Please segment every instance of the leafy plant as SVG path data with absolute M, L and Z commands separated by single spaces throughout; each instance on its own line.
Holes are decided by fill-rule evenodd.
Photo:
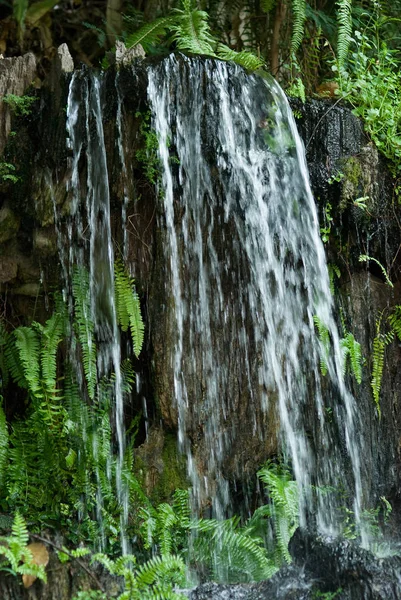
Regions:
M 116 301 L 117 319 L 122 331 L 126 332 L 130 329 L 135 356 L 139 356 L 143 344 L 144 334 L 144 325 L 141 314 L 139 297 L 136 292 L 134 280 L 123 267 L 122 263 L 117 261 L 115 264 L 115 291 Z
M 32 554 L 28 547 L 29 536 L 25 522 L 21 515 L 17 511 L 12 526 L 11 535 L 4 537 L 0 537 L 0 555 L 5 558 L 0 559 L 0 571 L 6 571 L 16 576 L 17 574 L 33 576 L 46 582 L 47 579 L 44 565 L 37 565 L 33 560 Z
M 249 70 L 255 70 L 264 66 L 264 61 L 253 54 L 245 50 L 238 52 L 219 42 L 212 34 L 208 20 L 208 14 L 204 11 L 192 7 L 192 0 L 181 0 L 181 8 L 173 9 L 167 17 L 163 17 L 145 25 L 138 31 L 129 36 L 126 41 L 127 47 L 131 47 L 140 44 L 146 49 L 163 41 L 168 44 L 174 43 L 179 50 L 193 54 L 199 54 L 219 58 L 223 60 L 231 60 Z
M 349 363 L 350 369 L 359 385 L 362 380 L 362 356 L 360 344 L 356 341 L 353 334 L 349 332 L 345 332 L 344 337 L 340 341 L 341 348 L 343 353 L 343 363 L 344 375 L 346 370 Z
M 392 331 L 385 333 L 381 332 L 382 317 L 382 313 L 376 321 L 376 335 L 373 341 L 372 370 L 371 388 L 372 387 L 374 401 L 376 406 L 379 418 L 381 417 L 380 400 L 380 394 L 384 363 L 384 355 L 386 346 L 391 343 L 394 338 L 394 332 Z
M 32 104 L 36 101 L 36 97 L 28 96 L 20 96 L 10 93 L 3 96 L 2 101 L 10 106 L 10 109 L 18 116 L 27 116 L 31 114 L 32 110 Z
M 18 182 L 19 178 L 14 174 L 16 169 L 14 165 L 10 163 L 4 162 L 0 162 L 0 181 L 10 181 L 14 183 Z

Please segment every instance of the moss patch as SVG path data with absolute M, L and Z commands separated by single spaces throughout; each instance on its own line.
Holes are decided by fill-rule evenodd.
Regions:
M 143 486 L 145 491 L 153 503 L 157 504 L 161 502 L 169 501 L 177 488 L 186 489 L 189 485 L 186 473 L 186 462 L 184 456 L 180 455 L 178 450 L 176 437 L 172 434 L 163 432 L 163 430 L 154 428 L 150 431 L 147 441 L 136 451 L 135 466 L 136 474 Z

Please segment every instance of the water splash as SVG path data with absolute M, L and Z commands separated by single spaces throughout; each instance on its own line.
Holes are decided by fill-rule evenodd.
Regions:
M 171 362 L 181 450 L 187 454 L 196 510 L 203 509 L 210 499 L 216 517 L 225 517 L 230 511 L 229 477 L 233 456 L 237 462 L 237 472 L 247 467 L 241 463 L 241 443 L 267 448 L 272 429 L 267 422 L 278 411 L 282 452 L 288 453 L 301 493 L 301 524 L 314 512 L 319 528 L 334 533 L 338 522 L 338 505 L 332 496 L 313 491 L 339 485 L 350 471 L 355 498 L 354 509 L 358 517 L 362 498 L 355 404 L 344 384 L 339 336 L 334 319 L 325 255 L 319 234 L 319 222 L 309 184 L 304 152 L 287 101 L 276 82 L 248 75 L 240 68 L 219 61 L 170 57 L 149 70 L 148 96 L 152 111 L 152 123 L 158 137 L 161 172 L 159 191 L 164 213 L 165 249 L 167 256 L 166 295 L 171 298 L 175 333 Z M 322 383 L 319 365 L 325 354 L 313 327 L 315 314 L 330 332 L 332 351 L 327 360 L 328 375 Z M 195 438 L 198 451 L 193 451 Z

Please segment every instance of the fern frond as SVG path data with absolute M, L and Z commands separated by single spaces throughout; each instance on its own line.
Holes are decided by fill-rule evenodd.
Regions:
M 380 399 L 380 394 L 382 378 L 384 366 L 384 360 L 385 348 L 394 338 L 394 331 L 384 334 L 381 331 L 381 325 L 382 315 L 376 320 L 376 336 L 373 341 L 372 374 L 371 384 L 373 395 L 379 418 L 381 418 Z
M 328 371 L 328 362 L 330 351 L 330 337 L 328 328 L 318 316 L 314 314 L 313 320 L 318 332 L 319 342 L 320 340 L 320 367 L 322 375 L 325 376 Z
M 13 334 L 15 345 L 18 351 L 20 361 L 29 392 L 35 397 L 39 398 L 42 396 L 41 392 L 40 369 L 40 343 L 38 334 L 32 328 L 26 327 L 19 327 L 13 331 Z
M 89 276 L 86 269 L 82 268 L 74 270 L 72 280 L 72 288 L 74 300 L 75 319 L 75 323 L 78 339 L 80 343 L 83 359 L 83 367 L 86 379 L 89 397 L 94 400 L 97 379 L 96 356 L 96 347 L 94 339 L 94 328 L 93 317 L 91 313 L 91 307 L 89 287 Z
M 17 543 L 21 546 L 26 546 L 29 540 L 29 536 L 25 521 L 19 512 L 17 511 L 15 515 L 12 527 L 11 533 L 16 543 Z
M 396 305 L 393 312 L 388 319 L 392 329 L 397 336 L 400 341 L 401 341 L 401 305 Z
M 264 61 L 258 58 L 257 56 L 250 52 L 245 51 L 237 52 L 231 49 L 227 46 L 223 44 L 218 44 L 217 49 L 217 56 L 221 59 L 227 61 L 232 61 L 246 69 L 250 71 L 253 71 L 263 67 L 265 65 Z
M 130 328 L 135 356 L 139 356 L 143 344 L 144 334 L 144 325 L 141 314 L 139 297 L 136 292 L 134 281 L 125 270 L 121 262 L 117 261 L 115 265 L 115 288 L 116 302 L 117 320 L 123 331 L 127 331 Z
M 173 21 L 170 17 L 162 17 L 144 25 L 137 31 L 129 35 L 126 40 L 126 47 L 129 48 L 141 44 L 146 52 L 152 47 L 160 43 L 161 39 L 165 36 L 167 31 L 171 28 Z
M 360 255 L 359 258 L 359 262 L 365 262 L 372 261 L 376 263 L 380 268 L 382 272 L 387 284 L 391 287 L 394 287 L 393 284 L 390 279 L 386 270 L 382 264 L 376 259 L 372 257 L 365 255 Z
M 291 50 L 292 54 L 295 54 L 302 42 L 304 33 L 304 24 L 306 17 L 306 0 L 292 0 L 293 23 L 292 28 L 291 46 Z
M 56 357 L 59 344 L 63 338 L 65 331 L 65 321 L 66 317 L 65 313 L 54 313 L 50 319 L 46 323 L 42 330 L 41 349 L 41 361 L 42 383 L 48 397 L 51 398 L 56 395 L 56 384 L 57 364 Z
M 337 13 L 338 32 L 337 41 L 337 59 L 340 69 L 343 65 L 347 57 L 352 35 L 352 0 L 338 0 L 337 5 L 338 6 Z
M 195 54 L 201 54 L 211 56 L 215 56 L 214 48 L 215 46 L 215 40 L 212 35 L 208 21 L 208 14 L 204 11 L 196 9 L 192 10 L 192 0 L 182 0 L 182 9 L 175 9 L 172 11 L 177 20 L 170 27 L 174 33 L 173 37 L 178 49 Z
M 351 369 L 351 371 L 358 383 L 360 384 L 362 380 L 362 357 L 361 348 L 360 344 L 356 341 L 352 333 L 347 332 L 344 338 L 340 339 L 340 343 L 343 353 L 344 367 L 344 371 L 347 363 L 347 357 L 349 357 Z

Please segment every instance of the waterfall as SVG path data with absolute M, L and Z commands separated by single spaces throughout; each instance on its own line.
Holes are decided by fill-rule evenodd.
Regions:
M 187 460 L 194 510 L 200 515 L 210 506 L 212 515 L 221 519 L 233 514 L 233 490 L 236 481 L 251 480 L 266 457 L 280 454 L 290 463 L 299 487 L 301 525 L 312 517 L 321 531 L 338 532 L 339 508 L 344 500 L 323 491 L 343 486 L 354 497 L 354 512 L 358 521 L 362 500 L 356 403 L 344 384 L 344 361 L 334 316 L 325 253 L 320 237 L 316 207 L 310 189 L 304 151 L 290 109 L 281 88 L 270 78 L 246 74 L 241 67 L 215 60 L 171 56 L 147 68 L 148 98 L 158 145 L 158 230 L 163 252 L 162 281 L 166 303 L 160 308 L 170 337 L 166 351 L 166 381 L 172 381 L 171 401 L 176 412 L 179 448 Z M 129 497 L 122 475 L 125 446 L 120 340 L 115 308 L 113 271 L 114 255 L 110 221 L 110 197 L 105 138 L 103 128 L 104 78 L 85 72 L 73 74 L 68 98 L 67 127 L 71 166 L 67 189 L 70 200 L 70 213 L 63 228 L 55 210 L 65 294 L 71 308 L 74 270 L 88 264 L 90 307 L 88 334 L 89 346 L 97 344 L 96 382 L 113 372 L 113 420 L 118 454 L 115 477 L 121 513 L 121 539 L 124 553 L 130 549 L 124 532 L 128 521 Z M 132 183 L 129 148 L 126 141 L 123 86 L 117 73 L 115 82 L 116 108 L 116 149 L 121 169 L 123 258 L 130 260 L 127 214 Z M 330 339 L 330 353 L 316 334 L 315 319 L 324 325 Z M 77 363 L 77 376 L 83 389 L 85 377 L 74 357 L 77 343 L 71 330 L 70 361 Z M 98 516 L 101 521 L 103 499 L 99 487 Z M 143 412 L 147 420 L 147 402 L 143 396 Z M 321 375 L 321 362 L 326 365 L 327 376 Z
M 360 474 L 360 443 L 356 435 L 356 409 L 354 399 L 345 387 L 339 336 L 334 317 L 324 248 L 320 239 L 317 213 L 309 184 L 304 151 L 290 109 L 282 91 L 273 80 L 246 74 L 241 68 L 223 62 L 171 56 L 148 70 L 148 97 L 152 112 L 152 125 L 157 134 L 161 175 L 158 187 L 165 256 L 165 286 L 173 333 L 173 349 L 170 360 L 180 448 L 187 456 L 195 509 L 203 511 L 210 501 L 214 515 L 221 518 L 231 514 L 230 480 L 248 467 L 241 451 L 263 455 L 273 446 L 274 422 L 279 421 L 279 447 L 290 462 L 301 491 L 301 524 L 313 512 L 320 530 L 336 532 L 339 505 L 332 495 L 315 493 L 317 489 L 337 488 L 347 480 L 355 495 L 354 510 L 358 519 L 362 497 Z M 314 316 L 327 327 L 332 349 L 327 357 L 315 331 Z M 320 361 L 327 362 L 327 377 L 321 378 Z
M 113 411 L 118 450 L 118 459 L 116 465 L 116 486 L 118 498 L 121 508 L 121 538 L 123 553 L 129 552 L 129 545 L 125 535 L 125 530 L 128 519 L 128 491 L 121 477 L 125 447 L 125 437 L 123 413 L 123 398 L 120 341 L 114 296 L 114 254 L 111 230 L 109 180 L 103 126 L 103 114 L 102 79 L 91 74 L 76 72 L 71 79 L 67 109 L 68 145 L 72 153 L 71 175 L 66 188 L 72 196 L 70 214 L 67 221 L 66 238 L 60 243 L 69 248 L 68 265 L 63 265 L 63 272 L 68 274 L 64 286 L 65 293 L 69 298 L 70 308 L 72 303 L 72 282 L 76 269 L 86 269 L 88 264 L 90 309 L 87 315 L 88 327 L 89 355 L 93 344 L 97 344 L 96 363 L 93 375 L 94 386 L 98 387 L 103 377 L 113 375 Z M 76 354 L 76 345 L 72 331 L 70 359 L 79 372 L 80 364 Z M 102 522 L 102 500 L 99 483 L 98 498 L 98 520 Z M 98 453 L 97 440 L 95 435 L 93 453 Z M 80 378 L 81 389 L 84 389 L 82 372 Z M 82 177 L 82 172 L 86 173 L 86 181 Z M 93 332 L 88 325 L 93 323 Z M 94 394 L 88 390 L 89 397 Z

